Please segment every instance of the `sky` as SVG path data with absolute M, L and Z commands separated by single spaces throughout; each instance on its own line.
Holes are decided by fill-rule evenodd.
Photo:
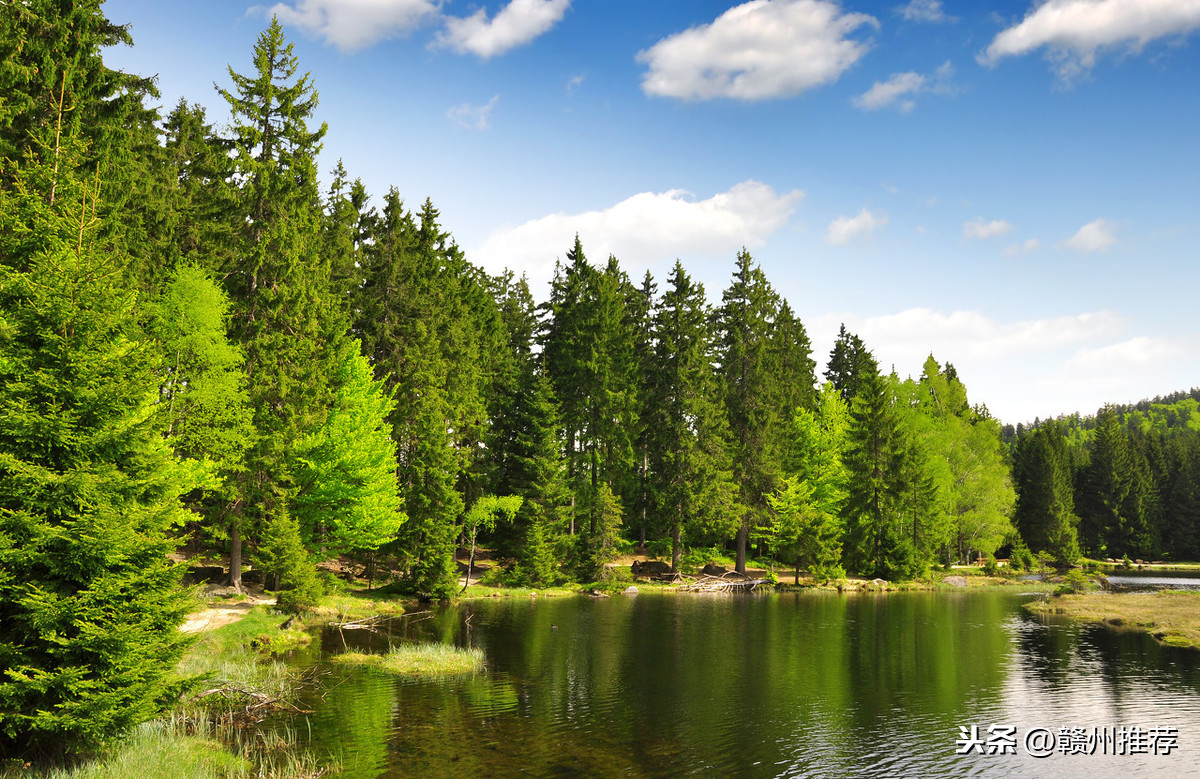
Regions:
M 649 269 L 661 286 L 677 258 L 717 303 L 744 246 L 805 324 L 821 371 L 840 324 L 861 337 L 884 369 L 917 376 L 927 355 L 954 364 L 972 399 L 1012 425 L 1200 387 L 1200 0 L 1048 0 L 1044 2 L 729 0 L 289 0 L 265 5 L 236 0 L 107 0 L 107 18 L 130 27 L 135 46 L 106 50 L 109 66 L 156 77 L 165 112 L 182 99 L 204 105 L 219 126 L 229 115 L 214 86 L 229 87 L 228 68 L 249 73 L 252 46 L 274 13 L 321 96 L 315 119 L 328 123 L 320 164 L 328 172 L 340 161 L 377 199 L 393 186 L 412 208 L 430 198 L 469 260 L 491 272 L 525 273 L 538 300 L 545 300 L 554 268 L 579 234 L 588 259 L 600 265 L 613 253 L 636 281 Z

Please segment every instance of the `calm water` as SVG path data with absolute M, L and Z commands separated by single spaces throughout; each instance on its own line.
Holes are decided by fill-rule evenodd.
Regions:
M 489 668 L 477 676 L 437 682 L 404 681 L 372 671 L 329 666 L 328 689 L 308 702 L 313 746 L 341 756 L 345 777 L 638 776 L 1086 776 L 1200 776 L 1200 653 L 1162 647 L 1146 636 L 1064 624 L 1044 625 L 1021 614 L 1022 594 L 965 592 L 876 595 L 797 594 L 721 596 L 649 594 L 598 600 L 575 598 L 479 601 L 398 621 L 389 637 L 347 631 L 343 637 L 351 647 L 430 638 L 484 649 Z M 1064 754 L 1035 759 L 1026 749 L 1025 734 L 1034 727 L 1083 729 L 1176 728 L 1177 745 L 1169 755 L 1138 755 Z M 956 756 L 961 727 L 976 725 L 983 740 L 990 725 L 1014 727 L 1016 754 Z M 332 630 L 310 652 L 308 663 L 342 650 L 343 636 Z

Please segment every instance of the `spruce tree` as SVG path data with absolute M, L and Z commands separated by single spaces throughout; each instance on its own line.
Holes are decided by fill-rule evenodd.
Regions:
M 331 384 L 341 358 L 347 324 L 337 300 L 331 296 L 330 265 L 322 253 L 315 160 L 326 126 L 310 131 L 307 125 L 318 100 L 308 75 L 297 76 L 299 65 L 275 18 L 253 47 L 253 72 L 246 76 L 229 69 L 233 90 L 219 90 L 231 109 L 235 173 L 242 186 L 234 196 L 234 222 L 239 225 L 233 264 L 226 279 L 234 306 L 234 332 L 244 349 L 257 441 L 249 456 L 248 502 L 263 516 L 273 516 L 283 493 L 290 487 L 292 444 L 322 426 L 336 390 Z M 241 536 L 231 538 L 231 584 L 240 586 Z
M 669 286 L 658 305 L 654 321 L 655 351 L 647 397 L 647 432 L 649 456 L 649 481 L 656 514 L 672 544 L 672 569 L 677 571 L 682 556 L 685 534 L 689 531 L 718 538 L 736 532 L 741 525 L 728 453 L 727 429 L 717 380 L 712 367 L 713 339 L 710 314 L 702 286 L 694 283 L 677 261 L 667 282 Z
M 741 523 L 736 534 L 736 569 L 744 574 L 747 548 L 752 534 L 768 523 L 768 497 L 775 491 L 782 476 L 781 452 L 785 425 L 780 423 L 786 413 L 778 405 L 778 367 L 772 365 L 773 349 L 771 342 L 773 323 L 779 308 L 779 300 L 760 268 L 754 264 L 750 254 L 744 250 L 739 253 L 732 282 L 723 294 L 721 309 L 717 313 L 719 371 L 724 383 L 724 400 L 730 439 L 730 453 L 739 493 Z
M 0 189 L 0 668 L 0 753 L 30 759 L 89 751 L 104 746 L 131 726 L 154 715 L 173 690 L 170 674 L 186 642 L 177 629 L 190 603 L 179 587 L 179 573 L 166 556 L 174 549 L 170 534 L 182 520 L 179 496 L 195 486 L 194 476 L 174 463 L 155 422 L 153 355 L 137 322 L 138 299 L 128 282 L 126 257 L 98 241 L 96 183 L 76 180 L 79 145 L 58 125 L 42 136 L 18 167 L 3 162 Z

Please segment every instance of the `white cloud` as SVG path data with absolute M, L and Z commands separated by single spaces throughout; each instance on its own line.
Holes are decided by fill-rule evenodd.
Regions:
M 877 215 L 863 208 L 858 215 L 851 217 L 841 216 L 833 220 L 828 227 L 826 237 L 828 243 L 836 245 L 844 245 L 860 237 L 869 236 L 877 229 L 881 228 L 887 224 L 889 218 L 885 215 Z
M 743 246 L 751 248 L 762 244 L 769 235 L 784 226 L 805 194 L 800 191 L 778 194 L 769 186 L 749 179 L 705 200 L 696 200 L 683 190 L 639 193 L 605 209 L 575 214 L 554 214 L 494 232 L 478 247 L 469 252 L 470 259 L 494 273 L 509 268 L 529 275 L 531 285 L 545 284 L 550 278 L 555 260 L 565 254 L 578 232 L 588 257 L 600 262 L 611 253 L 618 257 L 625 268 L 641 268 L 677 257 L 711 259 L 730 258 Z
M 1077 232 L 1062 244 L 1066 247 L 1084 253 L 1099 251 L 1105 251 L 1118 242 L 1112 222 L 1102 219 L 1097 219 L 1080 228 Z
M 446 116 L 458 126 L 468 129 L 483 131 L 489 129 L 490 113 L 499 101 L 499 95 L 495 95 L 484 105 L 474 105 L 470 103 L 463 103 L 448 109 Z
M 994 220 L 986 223 L 982 217 L 977 217 L 963 224 L 963 236 L 967 239 L 985 239 L 1006 234 L 1012 230 L 1013 226 L 1005 220 Z
M 953 21 L 951 17 L 946 16 L 942 7 L 940 0 L 912 0 L 896 10 L 906 21 L 934 23 Z
M 276 16 L 282 24 L 298 27 L 344 51 L 355 51 L 409 31 L 439 12 L 441 0 L 294 0 L 293 4 L 282 2 L 265 9 L 266 14 Z M 253 10 L 265 10 L 260 6 Z
M 581 74 L 571 77 L 567 82 L 566 89 L 568 96 L 572 95 L 584 82 L 586 78 L 586 74 Z
M 915 100 L 903 98 L 907 95 L 914 95 L 925 92 L 933 92 L 939 94 L 953 94 L 955 90 L 950 82 L 955 70 L 948 60 L 937 68 L 931 78 L 913 71 L 893 74 L 885 81 L 875 82 L 868 91 L 854 98 L 852 102 L 856 107 L 866 110 L 876 110 L 896 104 L 905 114 L 915 108 Z
M 914 72 L 894 73 L 890 78 L 882 82 L 875 82 L 868 91 L 854 98 L 852 102 L 857 107 L 867 110 L 876 110 L 894 104 L 905 95 L 921 91 L 926 83 L 926 77 Z M 905 112 L 911 111 L 915 104 L 913 100 L 904 100 L 899 103 L 901 110 Z
M 1029 253 L 1039 248 L 1041 242 L 1036 238 L 1031 238 L 1021 243 L 1012 244 L 1004 248 L 1004 254 L 1011 256 L 1016 256 Z
M 862 13 L 843 13 L 839 5 L 828 0 L 752 0 L 729 9 L 710 24 L 699 25 L 663 39 L 637 55 L 637 61 L 649 66 L 641 84 L 645 94 L 686 99 L 730 98 L 752 100 L 792 96 L 835 80 L 867 52 L 869 43 L 847 37 L 862 26 L 879 28 L 876 18 Z
M 512 0 L 489 21 L 486 10 L 481 8 L 469 17 L 446 17 L 444 30 L 437 35 L 433 45 L 449 48 L 459 53 L 472 53 L 485 60 L 527 43 L 548 31 L 562 19 L 570 4 L 570 0 Z
M 1014 424 L 1076 411 L 1092 413 L 1106 401 L 1134 400 L 1188 385 L 1187 370 L 1179 368 L 1179 356 L 1156 346 L 1143 346 L 1157 339 L 1138 340 L 1129 336 L 1130 322 L 1116 312 L 1103 310 L 1072 315 L 1042 317 L 1004 322 L 978 311 L 943 312 L 917 307 L 886 316 L 862 317 L 851 314 L 833 314 L 805 320 L 817 355 L 821 360 L 830 352 L 840 323 L 861 337 L 885 372 L 894 368 L 901 377 L 919 374 L 925 358 L 932 353 L 937 360 L 954 364 L 969 391 L 971 403 L 983 403 L 1002 421 Z M 1152 382 L 1136 375 L 1129 362 L 1141 354 L 1143 368 L 1155 374 Z M 1112 359 L 1119 354 L 1129 358 L 1123 361 Z M 1181 364 L 1196 365 L 1196 358 Z M 1189 347 L 1195 355 L 1200 347 Z
M 1182 36 L 1200 26 L 1200 0 L 1049 0 L 1033 8 L 1021 22 L 1000 32 L 978 59 L 981 64 L 994 65 L 1003 57 L 1024 55 L 1042 48 L 1048 48 L 1048 56 L 1060 79 L 1067 83 L 1092 68 L 1099 50 L 1123 45 L 1135 53 L 1148 43 L 1159 38 Z

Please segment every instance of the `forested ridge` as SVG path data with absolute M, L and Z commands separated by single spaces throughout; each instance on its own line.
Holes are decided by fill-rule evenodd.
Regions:
M 403 593 L 445 599 L 457 588 L 455 549 L 480 543 L 491 548 L 498 581 L 534 586 L 603 580 L 623 544 L 681 565 L 688 550 L 731 548 L 739 571 L 753 555 L 826 580 L 852 574 L 903 580 L 1009 548 L 1049 552 L 1068 565 L 1080 555 L 1200 558 L 1200 416 L 1195 395 L 1004 431 L 982 404 L 972 404 L 954 366 L 929 357 L 914 378 L 883 372 L 862 339 L 842 328 L 819 378 L 805 326 L 746 250 L 736 255 L 728 287 L 711 296 L 678 261 L 666 279 L 631 279 L 616 257 L 587 258 L 582 235 L 565 252 L 543 297 L 516 270 L 495 277 L 469 262 L 429 199 L 413 208 L 394 187 L 376 200 L 338 162 L 322 189 L 317 168 L 326 126 L 314 123 L 318 92 L 274 20 L 248 57 L 215 78 L 231 123 L 217 130 L 201 105 L 182 101 L 164 116 L 149 108 L 153 82 L 105 68 L 100 50 L 129 36 L 104 17 L 99 0 L 71 4 L 33 0 L 0 13 L 0 459 L 0 726 L 0 753 L 30 755 L 99 747 L 170 697 L 186 599 L 167 554 L 183 544 L 229 556 L 229 583 L 238 588 L 247 565 L 265 571 L 283 606 L 301 610 L 322 596 L 316 562 L 343 555 L 373 580 Z

